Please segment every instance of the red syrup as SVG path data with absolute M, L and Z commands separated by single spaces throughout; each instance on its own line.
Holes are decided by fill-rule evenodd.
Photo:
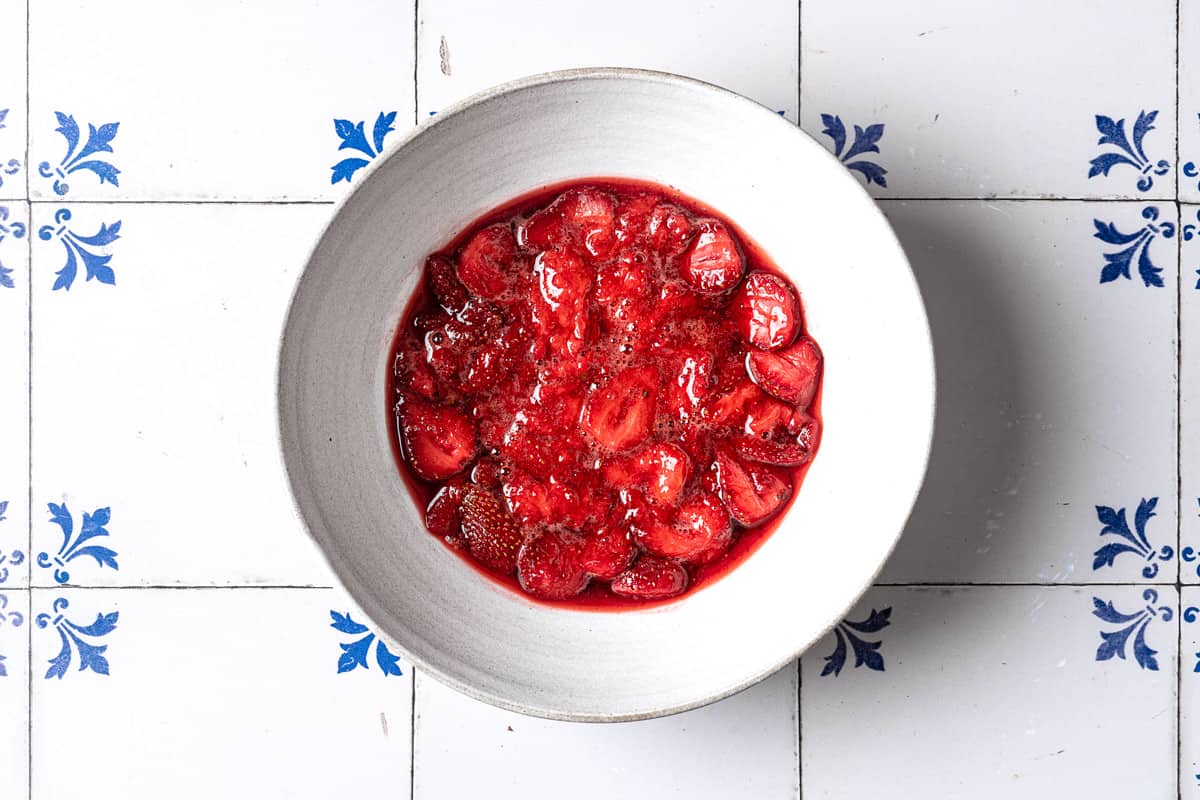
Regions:
M 540 602 L 579 609 L 622 610 L 669 602 L 714 581 L 748 558 L 775 528 L 797 494 L 820 439 L 821 350 L 805 333 L 799 291 L 729 219 L 668 187 L 627 179 L 595 178 L 549 186 L 516 199 L 480 217 L 426 262 L 420 283 L 402 318 L 393 343 L 394 365 L 387 396 L 396 463 L 432 534 L 482 574 Z

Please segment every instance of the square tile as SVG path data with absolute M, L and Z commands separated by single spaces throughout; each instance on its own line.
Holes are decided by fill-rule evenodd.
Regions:
M 1181 597 L 1182 618 L 1181 622 L 1180 681 L 1180 776 L 1181 798 L 1200 800 L 1200 716 L 1196 711 L 1200 702 L 1200 587 L 1183 587 Z
M 0 384 L 0 497 L 0 588 L 28 585 L 28 469 L 29 331 L 28 206 L 25 202 L 0 201 L 0 367 L 4 374 Z
M 1108 197 L 1174 199 L 1175 193 L 1175 0 L 1147 0 L 1137 5 L 1135 36 L 1123 29 L 1131 10 L 1125 0 L 1064 0 L 1049 4 L 1032 0 L 985 4 L 938 0 L 869 0 L 855 4 L 853 15 L 838 0 L 806 0 L 802 5 L 802 126 L 857 172 L 877 197 Z
M 1200 584 L 1200 442 L 1196 439 L 1200 428 L 1200 322 L 1200 206 L 1189 205 L 1181 207 L 1180 276 L 1180 430 L 1181 506 L 1180 510 L 1181 582 L 1192 584 Z
M 419 4 L 418 101 L 420 118 L 480 90 L 518 77 L 552 70 L 592 66 L 636 67 L 680 73 L 721 85 L 750 97 L 796 121 L 798 109 L 798 4 L 760 1 L 700 5 L 682 0 L 653 3 L 619 0 L 581 14 L 579 6 L 542 0 L 522 0 L 501 4 L 477 0 L 427 0 Z
M 343 594 L 330 590 L 146 590 L 33 590 L 32 796 L 41 800 L 84 797 L 119 798 L 159 797 L 166 785 L 176 798 L 253 797 L 322 799 L 338 796 L 409 797 L 412 693 L 411 670 L 347 605 Z
M 1178 94 L 1179 108 L 1179 159 L 1181 163 L 1179 193 L 1180 199 L 1186 202 L 1200 202 L 1200 50 L 1200 5 L 1194 0 L 1183 0 L 1179 5 L 1178 45 L 1179 49 Z
M 283 0 L 251 3 L 228 0 L 172 8 L 131 0 L 106 3 L 33 3 L 30 24 L 30 118 L 33 197 L 45 199 L 139 199 L 318 200 L 339 197 L 352 179 L 353 168 L 370 162 L 384 145 L 396 140 L 413 122 L 414 3 L 367 0 L 345 3 L 318 0 L 299 7 Z
M 1176 573 L 1176 292 L 1178 217 L 1172 203 L 1090 203 L 1067 201 L 889 201 L 881 203 L 907 252 L 924 296 L 934 341 L 938 378 L 938 405 L 932 453 L 926 481 L 904 536 L 880 579 L 886 583 L 1175 581 Z
M 791 664 L 762 683 L 715 704 L 671 717 L 630 723 L 586 724 L 541 720 L 504 711 L 464 696 L 421 674 L 417 678 L 414 771 L 414 796 L 435 798 L 468 797 L 509 798 L 548 797 L 595 798 L 684 796 L 693 797 L 749 797 L 771 800 L 797 797 L 796 754 L 797 670 Z
M 333 584 L 333 578 L 294 510 L 276 438 L 275 391 L 277 346 L 290 294 L 311 243 L 329 214 L 327 205 L 80 204 L 73 206 L 34 204 L 33 303 L 37 329 L 33 349 L 33 550 L 48 567 L 34 567 L 34 584 L 133 585 Z M 85 530 L 109 534 L 98 540 L 85 535 Z
M 1176 797 L 1176 679 L 1178 593 L 1174 587 L 1097 586 L 1093 587 L 1002 587 L 874 589 L 834 632 L 802 657 L 801 741 L 804 798 L 923 797 L 958 799 L 1085 797 L 1095 800 L 1170 800 Z
M 29 722 L 28 714 L 29 590 L 0 590 L 0 707 L 5 711 L 0 716 L 0 796 L 11 798 L 26 797 L 28 784 L 28 744 Z
M 27 196 L 26 176 L 24 166 L 26 155 L 26 3 L 22 0 L 0 0 L 0 200 L 21 199 Z

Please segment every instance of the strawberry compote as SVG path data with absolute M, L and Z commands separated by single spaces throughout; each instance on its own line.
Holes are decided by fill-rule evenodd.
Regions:
M 586 607 L 643 604 L 675 597 L 731 568 L 764 538 L 789 504 L 817 447 L 820 425 L 815 406 L 823 364 L 818 346 L 805 334 L 799 294 L 791 283 L 726 220 L 697 202 L 664 187 L 613 178 L 562 184 L 516 200 L 484 216 L 443 249 L 427 257 L 420 286 L 397 332 L 390 406 L 402 472 L 425 510 L 428 530 L 481 570 L 535 598 Z

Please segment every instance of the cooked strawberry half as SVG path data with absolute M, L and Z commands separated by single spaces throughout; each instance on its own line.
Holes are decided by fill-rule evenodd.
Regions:
M 815 343 L 805 337 L 788 348 L 777 352 L 751 351 L 746 358 L 746 368 L 750 378 L 765 391 L 778 398 L 802 408 L 808 406 L 816 392 L 822 365 L 822 356 Z
M 693 288 L 706 293 L 720 293 L 735 287 L 743 272 L 743 260 L 737 244 L 726 227 L 716 220 L 703 220 L 696 224 L 697 233 L 682 258 L 681 269 L 682 276 Z
M 609 254 L 615 242 L 615 211 L 613 199 L 608 193 L 591 188 L 566 191 L 558 200 L 565 225 L 574 237 L 578 244 L 594 257 L 604 257 Z
M 516 241 L 508 225 L 496 224 L 479 231 L 466 245 L 459 257 L 457 277 L 474 296 L 490 299 L 496 298 L 507 289 L 507 275 L 516 257 Z
M 647 193 L 627 196 L 619 200 L 616 207 L 616 221 L 615 236 L 617 241 L 621 243 L 628 243 L 643 235 L 646 231 L 653 211 L 658 203 L 658 199 L 655 195 Z
M 514 518 L 524 525 L 533 525 L 548 520 L 551 514 L 550 502 L 545 485 L 534 477 L 522 472 L 515 472 L 502 483 L 501 490 L 508 509 Z
M 409 390 L 427 400 L 433 400 L 437 393 L 437 388 L 435 376 L 425 358 L 424 350 L 415 342 L 410 339 L 403 344 L 397 352 L 394 360 L 393 367 L 397 387 L 402 387 Z
M 467 488 L 461 505 L 462 533 L 471 554 L 479 563 L 500 573 L 509 574 L 517 565 L 518 555 L 524 539 L 521 529 L 507 512 L 498 498 L 488 490 L 477 487 Z
M 467 289 L 461 282 L 458 277 L 454 266 L 448 258 L 435 254 L 427 258 L 425 266 L 426 274 L 432 292 L 439 305 L 449 313 L 456 313 L 463 308 L 468 299 Z
M 432 481 L 444 480 L 463 470 L 474 457 L 477 449 L 475 425 L 461 411 L 450 407 L 439 407 L 418 401 L 408 401 L 400 406 L 398 414 L 399 434 L 404 454 L 420 477 Z
M 615 451 L 628 450 L 648 437 L 653 427 L 659 383 L 658 373 L 652 367 L 631 367 L 617 374 L 604 386 L 593 391 L 585 403 L 581 418 L 582 427 L 601 445 Z
M 676 255 L 684 250 L 692 233 L 691 224 L 685 214 L 677 207 L 667 204 L 660 204 L 651 213 L 648 224 L 648 234 L 651 245 L 660 253 L 667 256 Z
M 642 555 L 630 568 L 612 580 L 611 589 L 615 594 L 626 597 L 646 600 L 667 598 L 682 593 L 688 582 L 688 573 L 679 563 L 649 555 Z
M 497 339 L 484 345 L 475 352 L 462 379 L 462 390 L 469 395 L 480 394 L 494 388 L 510 375 L 513 365 L 508 345 L 503 339 Z
M 584 540 L 581 551 L 581 565 L 590 575 L 603 580 L 611 580 L 628 568 L 637 554 L 637 548 L 625 527 L 618 525 L 603 525 Z
M 470 481 L 477 485 L 493 489 L 499 486 L 506 473 L 506 469 L 499 460 L 493 457 L 482 457 L 475 464 L 470 473 Z
M 436 535 L 445 537 L 459 534 L 461 524 L 461 506 L 467 487 L 465 479 L 461 476 L 457 476 L 441 487 L 428 504 L 425 518 L 427 528 Z
M 518 579 L 523 589 L 532 596 L 549 600 L 559 600 L 577 595 L 588 585 L 589 573 L 583 568 L 578 544 L 553 531 L 546 531 L 521 547 L 517 561 Z
M 730 443 L 735 453 L 744 460 L 780 466 L 800 466 L 810 460 L 812 453 L 810 449 L 795 439 L 788 441 L 778 441 L 745 435 L 730 438 Z
M 791 344 L 800 330 L 800 307 L 794 292 L 788 283 L 778 276 L 764 271 L 757 271 L 750 274 L 735 293 L 730 306 L 730 312 L 739 331 L 745 340 L 754 346 L 763 350 L 774 350 Z
M 779 511 L 791 496 L 791 486 L 785 477 L 767 465 L 742 462 L 730 451 L 722 447 L 716 451 L 717 481 L 720 497 L 734 520 L 743 525 L 749 527 L 760 524 Z
M 584 266 L 579 257 L 567 250 L 550 249 L 537 256 L 533 267 L 540 303 L 534 306 L 534 322 L 554 321 L 559 328 L 570 330 L 574 327 L 581 312 L 586 313 L 586 304 L 592 276 L 591 270 Z M 586 331 L 578 331 L 582 336 Z
M 732 527 L 729 515 L 716 495 L 702 494 L 681 505 L 670 524 L 655 523 L 643 528 L 634 525 L 632 529 L 641 545 L 650 553 L 663 557 L 689 560 L 709 550 L 717 544 L 732 537 Z
M 674 504 L 690 476 L 691 461 L 687 453 L 675 443 L 658 442 L 649 445 L 628 457 L 612 461 L 605 467 L 604 477 L 616 489 L 631 487 L 638 489 L 651 501 L 670 506 Z

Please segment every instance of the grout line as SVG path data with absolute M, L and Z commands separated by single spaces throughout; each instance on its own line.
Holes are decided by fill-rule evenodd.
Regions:
M 796 97 L 797 101 L 797 116 L 796 123 L 797 127 L 801 127 L 802 115 L 803 56 L 803 26 L 802 22 L 803 10 L 803 0 L 797 0 L 797 29 L 798 33 L 797 44 L 797 93 Z
M 27 255 L 26 269 L 27 289 L 27 342 L 28 346 L 27 369 L 27 451 L 28 463 L 27 520 L 27 560 L 30 584 L 32 583 L 33 559 L 33 396 L 32 388 L 33 332 L 33 207 L 29 200 L 31 196 L 31 141 L 32 137 L 30 60 L 31 46 L 30 22 L 31 0 L 26 0 L 26 54 L 26 105 L 25 193 L 28 226 L 26 239 Z M 34 701 L 33 686 L 32 622 L 31 615 L 33 606 L 32 591 L 29 591 L 26 620 L 27 652 L 27 799 L 33 800 L 33 756 L 34 750 L 33 707 Z
M 950 581 L 878 582 L 871 585 L 876 588 L 1038 588 L 1096 588 L 1119 587 L 1151 588 L 1156 587 L 1175 587 L 1179 585 L 1178 581 L 1125 581 L 1103 582 L 1026 582 L 974 581 L 956 582 Z
M 417 667 L 411 666 L 411 695 L 410 718 L 410 791 L 409 800 L 415 800 L 415 747 L 417 718 L 416 699 Z
M 54 200 L 28 200 L 31 206 L 98 205 L 198 205 L 202 206 L 215 205 L 249 206 L 335 206 L 337 201 L 333 200 L 235 200 L 201 199 L 132 200 L 128 199 L 85 199 L 62 198 Z
M 233 590 L 237 591 L 254 590 L 316 590 L 325 591 L 340 588 L 330 585 L 294 584 L 252 584 L 214 585 L 158 585 L 154 584 L 138 585 L 97 585 L 58 584 L 50 586 L 44 585 L 31 585 L 29 589 L 43 592 L 64 591 L 100 591 L 115 590 L 119 591 L 160 590 L 179 591 L 183 590 L 198 591 L 210 591 Z
M 1183 211 L 1180 203 L 1182 196 L 1180 165 L 1180 146 L 1182 122 L 1180 96 L 1180 39 L 1180 0 L 1175 1 L 1175 88 L 1176 132 L 1174 177 L 1176 186 L 1177 236 L 1176 315 L 1176 454 L 1177 505 L 1176 510 L 1176 554 L 1182 554 L 1182 525 L 1183 503 L 1182 476 L 1182 331 Z M 1182 744 L 1182 732 L 1183 596 L 1183 562 L 1181 557 L 1177 563 L 1176 590 L 1178 601 L 1176 620 L 1177 624 L 1176 693 L 1176 765 L 1175 776 L 1177 800 L 1182 800 L 1183 787 L 1182 774 L 1183 749 Z
M 802 689 L 803 684 L 802 667 L 803 653 L 796 658 L 797 680 L 797 698 L 796 702 L 797 714 L 795 748 L 795 768 L 794 772 L 797 794 L 797 800 L 803 800 L 803 782 L 801 761 L 802 757 L 803 735 L 803 725 L 802 720 L 803 716 Z
M 420 29 L 420 0 L 414 0 L 413 55 L 413 95 L 414 99 L 413 118 L 413 124 L 417 125 L 420 121 L 419 91 L 418 72 L 420 45 L 419 35 Z

